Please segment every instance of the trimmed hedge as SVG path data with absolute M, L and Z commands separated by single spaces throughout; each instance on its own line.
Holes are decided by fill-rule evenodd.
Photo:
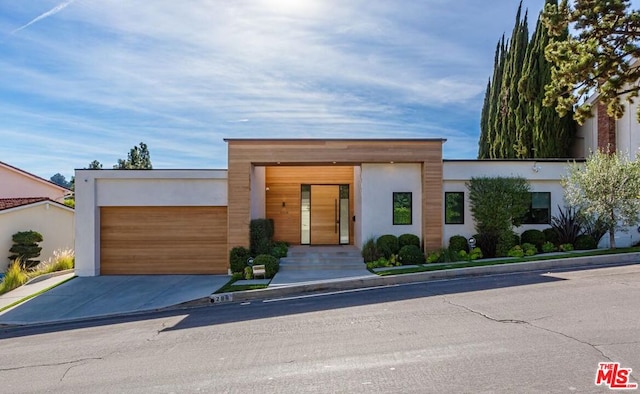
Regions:
M 597 249 L 597 244 L 595 240 L 592 236 L 585 234 L 584 234 L 577 237 L 575 242 L 574 245 L 576 250 L 586 250 Z
M 273 221 L 268 219 L 253 219 L 250 223 L 250 245 L 251 255 L 256 256 L 262 254 L 270 254 L 271 250 L 273 234 L 274 230 L 273 225 Z
M 232 273 L 243 273 L 247 265 L 247 261 L 250 257 L 250 253 L 249 249 L 242 247 L 234 247 L 230 252 L 230 266 Z
M 265 265 L 265 278 L 272 278 L 278 272 L 279 268 L 279 260 L 275 257 L 271 255 L 267 254 L 262 254 L 255 257 L 253 264 L 256 265 Z
M 362 248 L 361 254 L 365 262 L 366 263 L 375 262 L 381 257 L 381 253 L 378 251 L 375 240 L 374 238 L 369 238 L 364 244 Z
M 457 253 L 463 251 L 467 252 L 469 251 L 467 239 L 464 236 L 460 235 L 455 235 L 451 237 L 450 236 L 448 248 L 450 252 Z
M 542 245 L 546 242 L 546 238 L 543 232 L 539 230 L 535 229 L 530 229 L 523 232 L 521 236 L 521 242 L 524 243 L 534 244 L 538 251 L 542 251 Z
M 559 236 L 557 232 L 554 228 L 547 228 L 542 231 L 545 237 L 545 240 L 554 244 L 554 245 L 558 245 L 559 243 Z
M 393 255 L 399 253 L 399 243 L 398 239 L 395 235 L 387 234 L 388 235 L 383 235 L 378 238 L 376 242 L 377 251 L 383 254 L 385 258 L 389 259 Z
M 418 247 L 419 249 L 420 245 L 420 238 L 417 236 L 413 234 L 403 234 L 398 237 L 399 245 L 400 249 L 405 246 L 410 245 L 414 245 Z
M 418 246 L 414 245 L 404 245 L 399 251 L 399 259 L 402 265 L 415 265 L 424 264 L 425 260 L 424 254 Z

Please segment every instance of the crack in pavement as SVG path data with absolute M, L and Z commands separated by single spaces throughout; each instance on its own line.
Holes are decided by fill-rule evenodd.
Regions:
M 24 369 L 41 367 L 58 366 L 77 363 L 85 361 L 98 360 L 103 360 L 103 357 L 88 357 L 90 358 L 85 358 L 74 360 L 55 363 L 36 364 L 24 366 L 8 368 L 0 368 L 0 372 L 19 370 Z
M 450 305 L 467 310 L 469 312 L 480 316 L 494 322 L 503 323 L 510 323 L 525 324 L 531 327 L 555 334 L 588 346 L 598 352 L 602 357 L 611 362 L 614 361 L 596 346 L 602 346 L 600 345 L 595 345 L 589 342 L 577 338 L 564 333 L 536 325 L 528 321 L 515 319 L 497 319 L 463 305 L 455 303 L 443 296 L 444 301 Z M 638 379 L 633 374 L 629 374 L 637 381 Z

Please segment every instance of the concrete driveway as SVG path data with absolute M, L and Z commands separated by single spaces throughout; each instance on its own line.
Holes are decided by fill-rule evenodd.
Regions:
M 227 283 L 230 277 L 225 275 L 134 275 L 124 276 L 77 277 L 67 282 L 0 314 L 0 324 L 18 325 L 65 321 L 147 311 L 168 307 L 197 299 L 207 297 Z

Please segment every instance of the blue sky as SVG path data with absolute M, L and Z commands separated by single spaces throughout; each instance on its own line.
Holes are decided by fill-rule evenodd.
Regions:
M 0 160 L 47 178 L 59 171 L 69 179 L 75 168 L 83 168 L 95 158 L 109 168 L 141 141 L 148 144 L 154 168 L 226 168 L 226 145 L 222 138 L 448 138 L 444 148 L 445 158 L 476 158 L 479 132 L 479 118 L 486 82 L 492 71 L 495 43 L 504 32 L 511 34 L 518 2 L 514 0 L 362 0 L 190 0 L 186 1 L 142 0 L 0 0 Z M 532 26 L 544 0 L 526 0 Z

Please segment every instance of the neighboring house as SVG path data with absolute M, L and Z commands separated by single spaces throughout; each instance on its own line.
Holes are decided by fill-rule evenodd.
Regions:
M 606 106 L 599 102 L 597 94 L 589 98 L 586 102 L 592 105 L 592 117 L 588 118 L 583 125 L 580 125 L 577 130 L 576 139 L 573 148 L 573 156 L 579 158 L 584 158 L 596 150 L 609 148 L 613 151 L 619 151 L 629 154 L 631 158 L 635 158 L 640 152 L 640 123 L 638 123 L 636 116 L 638 105 L 638 98 L 635 103 L 631 104 L 623 100 L 623 104 L 625 111 L 623 117 L 617 120 L 607 115 Z
M 251 219 L 268 218 L 274 221 L 275 239 L 295 244 L 322 245 L 354 245 L 360 248 L 367 239 L 385 234 L 411 233 L 420 236 L 427 251 L 445 247 L 451 235 L 473 236 L 474 232 L 465 183 L 475 176 L 521 176 L 529 179 L 532 187 L 532 210 L 536 219 L 518 230 L 549 227 L 551 217 L 564 202 L 560 179 L 566 169 L 566 162 L 561 160 L 517 160 L 512 161 L 442 160 L 442 139 L 389 139 L 381 140 L 345 139 L 227 139 L 229 170 L 76 170 L 76 273 L 81 276 L 120 274 L 195 274 L 228 273 L 228 251 L 234 246 L 249 246 L 249 224 Z M 457 204 L 444 204 L 449 199 L 454 199 Z M 457 212 L 445 212 L 453 206 Z
M 0 198 L 46 197 L 54 201 L 63 202 L 64 198 L 72 194 L 71 191 L 54 183 L 0 161 Z
M 31 230 L 40 232 L 43 236 L 42 249 L 39 259 L 45 260 L 52 256 L 54 250 L 74 247 L 74 211 L 62 204 L 65 197 L 71 195 L 71 191 L 44 179 L 0 161 L 0 272 L 4 272 L 9 262 L 10 249 L 12 245 L 12 235 L 17 232 Z
M 45 197 L 36 198 L 0 198 L 0 272 L 4 272 L 10 262 L 8 258 L 12 244 L 12 235 L 18 232 L 31 230 L 36 231 L 43 235 L 43 241 L 39 245 L 43 248 L 38 259 L 43 261 L 52 256 L 54 251 L 60 249 L 74 249 L 74 210 L 62 204 Z

